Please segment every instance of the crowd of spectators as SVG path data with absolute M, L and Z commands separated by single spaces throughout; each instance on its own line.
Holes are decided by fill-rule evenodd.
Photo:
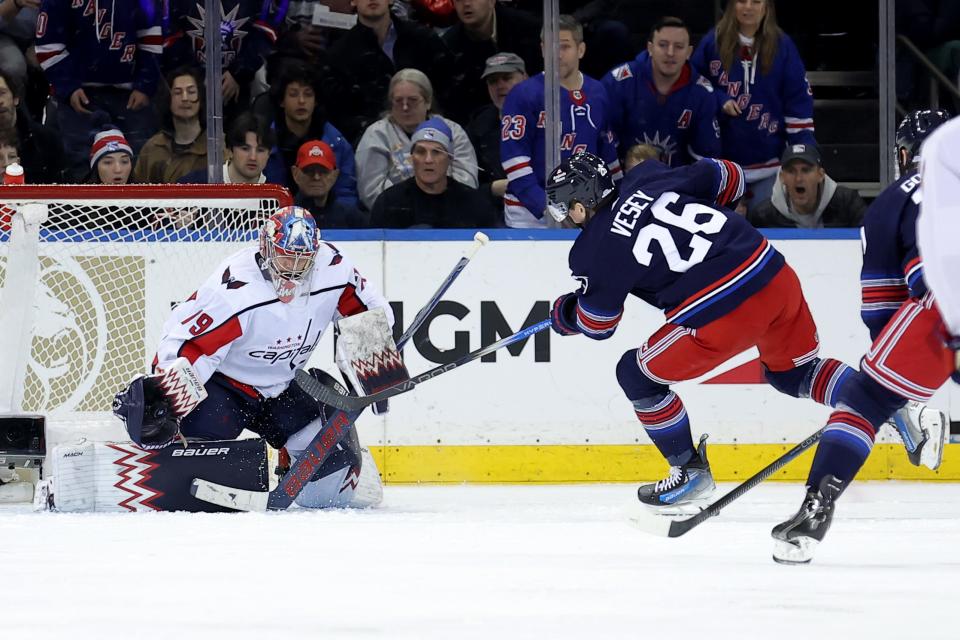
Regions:
M 225 182 L 282 184 L 327 227 L 544 227 L 544 89 L 540 2 L 517 0 L 448 0 L 444 4 L 401 0 L 224 0 L 220 5 Z M 863 202 L 825 175 L 815 143 L 812 94 L 798 49 L 777 23 L 775 0 L 728 0 L 717 24 L 704 28 L 676 17 L 648 15 L 654 0 L 562 2 L 559 47 L 562 156 L 588 149 L 605 158 L 615 176 L 645 160 L 680 166 L 707 155 L 740 162 L 749 178 L 745 215 L 757 225 L 805 227 L 859 225 Z M 23 164 L 27 182 L 156 183 L 208 182 L 203 2 L 179 0 L 0 0 L 0 160 Z M 701 3 L 697 21 L 713 24 L 713 3 Z M 351 26 L 331 18 L 343 14 L 356 15 Z

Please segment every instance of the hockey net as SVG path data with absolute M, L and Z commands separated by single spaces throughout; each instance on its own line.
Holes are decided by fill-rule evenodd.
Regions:
M 108 417 L 113 395 L 151 363 L 163 324 L 172 307 L 189 296 L 220 261 L 255 238 L 260 221 L 279 207 L 292 204 L 288 191 L 273 185 L 75 185 L 67 186 L 0 186 L 0 367 L 0 411 L 40 412 L 55 419 L 102 420 Z

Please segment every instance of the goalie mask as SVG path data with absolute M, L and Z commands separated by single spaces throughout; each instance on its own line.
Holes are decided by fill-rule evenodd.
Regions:
M 261 229 L 260 242 L 261 268 L 266 271 L 272 281 L 280 302 L 288 303 L 295 297 L 300 288 L 308 289 L 317 251 L 319 246 L 320 233 L 313 217 L 306 209 L 296 206 L 288 206 L 280 209 L 267 220 Z
M 580 152 L 563 161 L 550 175 L 546 184 L 547 210 L 554 219 L 561 222 L 566 218 L 573 203 L 578 202 L 594 212 L 609 195 L 613 193 L 615 188 L 612 176 L 605 162 L 597 156 L 588 152 Z

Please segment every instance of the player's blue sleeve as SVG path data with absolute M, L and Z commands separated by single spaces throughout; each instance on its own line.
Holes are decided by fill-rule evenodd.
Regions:
M 687 166 L 674 169 L 674 174 L 679 181 L 676 190 L 695 198 L 712 201 L 720 206 L 728 206 L 743 197 L 745 190 L 745 178 L 742 168 L 736 163 L 727 160 L 711 158 L 703 158 Z
M 901 245 L 905 250 L 905 254 L 901 264 L 902 271 L 911 297 L 920 298 L 927 293 L 928 289 L 924 279 L 923 264 L 917 245 L 916 234 L 916 226 L 919 207 L 909 205 L 901 220 L 899 231 Z
M 881 235 L 889 232 L 889 228 L 873 221 L 885 212 L 881 210 L 873 210 L 875 206 L 883 207 L 883 200 L 878 200 L 872 205 L 864 219 L 864 227 L 860 228 L 863 248 L 863 262 L 861 270 L 861 318 L 870 333 L 871 341 L 875 340 L 881 331 L 904 301 L 908 299 L 908 290 L 902 274 L 889 265 L 884 249 L 887 245 Z
M 717 119 L 717 107 L 712 86 L 708 91 L 705 86 L 703 91 L 697 93 L 701 99 L 695 115 L 695 126 L 689 151 L 694 158 L 719 158 L 721 154 L 721 142 L 719 125 Z M 702 82 L 709 86 L 709 82 L 702 75 L 698 82 Z
M 784 63 L 783 100 L 785 128 L 789 144 L 807 144 L 816 145 L 814 134 L 813 103 L 813 94 L 806 76 L 806 71 L 798 51 L 792 40 L 784 33 L 780 40 L 780 46 L 784 49 L 785 57 Z
M 623 315 L 624 303 L 628 292 L 622 290 L 610 281 L 602 284 L 591 282 L 587 289 L 578 296 L 576 310 L 576 318 L 577 328 L 586 336 L 596 340 L 605 340 L 613 335 Z
M 508 95 L 504 103 L 501 120 L 501 161 L 508 180 L 507 190 L 537 219 L 542 219 L 546 205 L 546 195 L 538 180 L 532 161 L 534 154 L 533 146 L 536 136 L 536 128 L 541 105 L 530 104 L 526 92 L 516 90 L 524 85 L 517 85 Z

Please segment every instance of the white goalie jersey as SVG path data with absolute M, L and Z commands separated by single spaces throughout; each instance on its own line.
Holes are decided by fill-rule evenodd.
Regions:
M 307 362 L 331 322 L 377 307 L 383 307 L 392 327 L 393 317 L 392 310 L 380 292 L 362 277 L 351 261 L 329 243 L 321 242 L 309 283 L 290 303 L 281 303 L 269 278 L 260 270 L 257 247 L 243 249 L 223 261 L 190 298 L 175 308 L 165 324 L 154 366 L 162 368 L 179 357 L 188 358 L 204 385 L 214 372 L 219 372 L 238 383 L 252 387 L 266 397 L 276 397 L 285 390 L 294 377 L 295 371 Z

